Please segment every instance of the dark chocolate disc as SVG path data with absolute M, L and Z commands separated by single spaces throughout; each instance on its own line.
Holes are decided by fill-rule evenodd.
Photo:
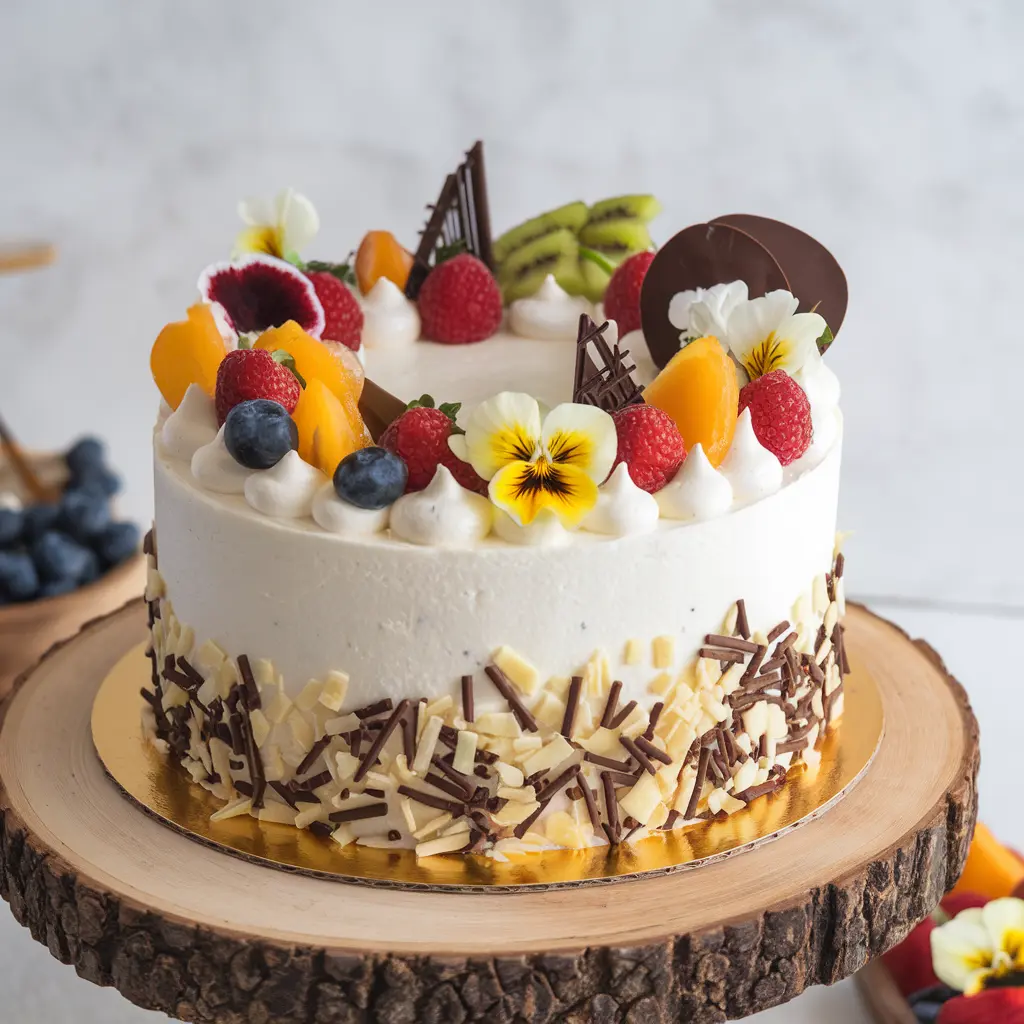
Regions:
M 799 312 L 815 310 L 824 318 L 833 336 L 837 335 L 845 316 L 848 303 L 848 288 L 845 275 L 835 258 L 820 242 L 804 232 L 783 222 L 760 216 L 747 214 L 734 214 L 713 219 L 713 223 L 726 225 L 740 229 L 760 242 L 770 251 L 782 268 L 790 283 L 792 292 L 799 299 Z
M 662 369 L 680 349 L 680 332 L 668 319 L 669 303 L 678 292 L 740 280 L 746 281 L 750 297 L 757 297 L 776 289 L 789 289 L 788 281 L 779 264 L 764 245 L 743 230 L 726 224 L 694 224 L 675 235 L 659 249 L 646 274 L 641 293 L 641 317 L 643 333 L 653 360 Z

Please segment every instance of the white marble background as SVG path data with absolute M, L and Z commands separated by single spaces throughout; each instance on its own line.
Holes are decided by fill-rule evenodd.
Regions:
M 848 272 L 850 313 L 829 359 L 843 379 L 847 431 L 842 524 L 858 532 L 850 549 L 853 587 L 951 652 L 988 725 L 982 809 L 1009 839 L 1024 840 L 1000 748 L 1013 743 L 1013 723 L 998 700 L 1001 686 L 972 656 L 964 638 L 982 625 L 1024 641 L 1024 577 L 1018 528 L 1024 491 L 1018 425 L 1024 370 L 1019 235 L 1024 225 L 1024 6 L 978 0 L 777 0 L 773 4 L 522 0 L 514 4 L 269 2 L 0 1 L 0 239 L 42 236 L 60 245 L 59 263 L 39 273 L 0 280 L 0 410 L 27 444 L 59 446 L 84 429 L 103 434 L 127 480 L 126 511 L 144 520 L 150 514 L 149 428 L 157 399 L 147 371 L 150 340 L 190 302 L 199 268 L 226 253 L 236 228 L 235 200 L 292 183 L 316 199 L 324 224 L 318 255 L 343 257 L 368 228 L 388 228 L 410 243 L 444 176 L 475 137 L 486 140 L 493 220 L 497 231 L 549 206 L 630 191 L 654 191 L 664 202 L 659 237 L 714 214 L 748 210 L 788 220 L 825 241 Z M 142 1021 L 147 1015 L 73 980 L 0 913 L 0 983 L 3 1020 Z M 769 1020 L 863 1020 L 849 987 L 806 997 Z

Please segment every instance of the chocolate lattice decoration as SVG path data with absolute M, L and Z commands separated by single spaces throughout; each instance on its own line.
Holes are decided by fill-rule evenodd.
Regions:
M 618 341 L 610 347 L 603 335 L 610 325 L 607 320 L 599 327 L 587 314 L 581 314 L 579 323 L 573 397 L 575 403 L 594 405 L 610 413 L 631 405 L 643 402 L 642 389 L 632 375 L 636 368 L 627 350 L 621 350 Z M 596 353 L 601 365 L 595 362 L 591 349 Z
M 437 202 L 430 208 L 431 214 L 422 232 L 405 290 L 407 297 L 415 299 L 432 266 L 436 264 L 439 250 L 449 252 L 454 248 L 464 248 L 493 270 L 492 244 L 482 142 L 478 140 L 467 153 L 464 162 L 446 178 Z

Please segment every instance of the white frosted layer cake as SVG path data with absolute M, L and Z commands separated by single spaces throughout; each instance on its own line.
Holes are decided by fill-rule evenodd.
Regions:
M 167 325 L 154 347 L 153 371 L 165 401 L 155 435 L 156 543 L 149 545 L 152 687 L 142 713 L 153 742 L 221 802 L 217 818 L 242 814 L 314 830 L 338 844 L 414 848 L 419 856 L 458 851 L 494 855 L 629 842 L 730 812 L 799 779 L 796 766 L 817 761 L 826 731 L 838 728 L 843 698 L 843 560 L 834 547 L 842 432 L 837 383 L 821 359 L 827 323 L 781 287 L 756 295 L 769 251 L 738 268 L 709 261 L 722 278 L 694 281 L 645 254 L 615 253 L 599 296 L 553 274 L 532 290 L 516 269 L 518 228 L 485 248 L 441 261 L 434 242 L 397 283 L 366 270 L 406 262 L 391 244 L 356 260 L 361 297 L 324 264 L 302 263 L 295 253 L 315 222 L 309 201 L 288 192 L 262 218 L 250 204 L 242 244 L 271 252 L 213 266 L 199 280 L 203 300 L 184 323 Z M 404 402 L 428 392 L 463 407 L 372 410 L 363 374 Z M 640 306 L 667 272 L 678 277 L 665 332 Z M 613 237 L 597 203 L 576 227 L 579 243 Z M 603 331 L 589 319 L 602 295 L 610 323 Z M 615 316 L 629 329 L 618 343 Z

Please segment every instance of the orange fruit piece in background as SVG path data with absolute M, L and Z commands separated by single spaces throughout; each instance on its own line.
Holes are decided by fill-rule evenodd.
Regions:
M 201 302 L 188 308 L 186 320 L 168 323 L 160 332 L 152 347 L 150 363 L 153 378 L 162 396 L 174 410 L 178 407 L 188 387 L 193 383 L 198 385 L 212 398 L 215 394 L 217 371 L 228 350 L 218 330 L 210 306 Z
M 303 390 L 292 416 L 299 433 L 299 454 L 302 459 L 331 477 L 341 460 L 367 443 L 363 438 L 362 421 L 354 425 L 346 408 L 323 382 L 312 378 Z
M 954 893 L 973 892 L 993 899 L 1011 895 L 1024 880 L 1024 864 L 1016 853 L 999 842 L 984 824 L 977 822 L 964 871 L 954 889 Z
M 401 246 L 393 234 L 387 231 L 378 230 L 368 232 L 361 241 L 355 257 L 355 273 L 361 293 L 366 296 L 380 277 L 385 277 L 392 281 L 399 289 L 404 290 L 414 261 L 412 255 Z
M 704 337 L 691 342 L 676 354 L 643 393 L 645 402 L 667 413 L 679 428 L 687 451 L 699 442 L 711 464 L 717 468 L 725 457 L 731 444 L 738 416 L 738 386 L 735 364 L 715 337 Z

